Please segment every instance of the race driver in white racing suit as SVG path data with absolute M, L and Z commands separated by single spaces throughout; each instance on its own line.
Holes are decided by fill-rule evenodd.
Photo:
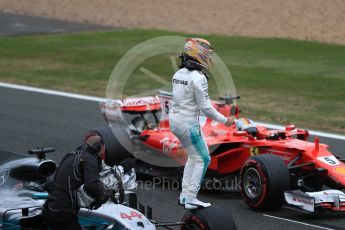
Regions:
M 182 63 L 179 70 L 175 73 L 172 79 L 173 91 L 173 99 L 172 108 L 169 114 L 169 122 L 171 130 L 179 140 L 183 148 L 187 151 L 188 157 L 184 170 L 182 185 L 182 190 L 179 200 L 179 204 L 184 206 L 187 209 L 205 208 L 211 206 L 211 204 L 202 202 L 197 199 L 197 194 L 207 169 L 210 162 L 209 150 L 199 123 L 199 117 L 200 111 L 205 115 L 213 120 L 224 124 L 230 126 L 234 123 L 234 119 L 230 117 L 225 117 L 212 106 L 208 93 L 208 78 L 205 72 L 209 69 L 212 64 L 212 59 L 213 49 L 211 45 L 207 40 L 198 38 L 191 38 L 186 41 L 182 55 Z

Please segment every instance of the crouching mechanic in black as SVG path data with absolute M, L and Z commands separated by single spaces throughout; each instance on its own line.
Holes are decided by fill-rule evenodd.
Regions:
M 44 206 L 43 212 L 43 216 L 49 227 L 54 230 L 57 229 L 61 230 L 74 229 L 82 229 L 79 224 L 77 215 L 80 208 L 78 205 L 77 196 L 77 191 L 80 186 L 84 184 L 84 187 L 87 193 L 96 200 L 97 205 L 104 203 L 110 198 L 115 195 L 115 191 L 106 188 L 103 183 L 99 180 L 99 173 L 101 169 L 102 159 L 102 154 L 105 154 L 105 146 L 101 136 L 94 134 L 85 138 L 85 143 L 77 148 L 76 152 L 68 153 L 62 160 L 54 178 L 52 189 Z

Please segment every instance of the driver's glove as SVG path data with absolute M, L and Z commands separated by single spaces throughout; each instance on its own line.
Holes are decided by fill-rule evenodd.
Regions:
M 112 189 L 106 189 L 104 193 L 100 198 L 96 199 L 91 203 L 89 208 L 93 210 L 98 209 L 100 207 L 110 199 L 114 202 L 116 191 Z

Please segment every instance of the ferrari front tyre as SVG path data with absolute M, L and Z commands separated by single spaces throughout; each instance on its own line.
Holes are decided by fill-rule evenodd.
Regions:
M 282 158 L 278 156 L 269 154 L 260 155 L 251 157 L 246 161 L 241 170 L 240 175 L 241 196 L 249 207 L 258 211 L 265 211 L 276 210 L 282 207 L 284 203 L 284 191 L 291 189 L 290 175 L 289 171 Z
M 224 210 L 218 207 L 213 206 L 211 207 L 202 209 L 198 209 L 192 210 L 188 212 L 183 216 L 182 221 L 184 223 L 181 228 L 181 230 L 226 230 L 236 230 L 237 228 L 233 219 L 228 210 Z

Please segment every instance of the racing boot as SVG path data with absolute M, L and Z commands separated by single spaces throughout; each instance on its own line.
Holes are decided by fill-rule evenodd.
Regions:
M 184 206 L 185 204 L 185 199 L 187 199 L 183 196 L 180 196 L 178 201 L 178 205 Z
M 206 208 L 211 206 L 211 204 L 210 203 L 206 203 L 201 201 L 196 198 L 186 198 L 185 201 L 185 209 L 189 209 Z

